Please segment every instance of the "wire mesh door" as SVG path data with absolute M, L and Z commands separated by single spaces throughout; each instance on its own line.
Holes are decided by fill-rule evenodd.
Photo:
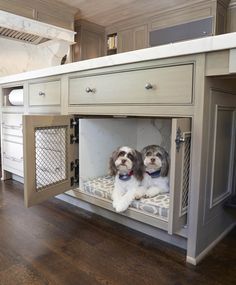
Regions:
M 68 175 L 67 166 L 68 162 L 67 133 L 68 131 L 67 126 L 57 126 L 55 127 L 47 127 L 35 128 L 35 155 L 36 163 L 35 167 L 36 181 L 36 191 L 42 191 L 49 186 L 59 184 L 67 179 L 68 179 Z
M 172 128 L 171 151 L 171 158 L 170 181 L 170 203 L 169 216 L 168 231 L 170 234 L 177 233 L 187 237 L 187 225 L 188 203 L 190 190 L 189 187 L 190 172 L 191 150 L 191 122 L 189 118 L 181 118 L 179 119 L 172 119 Z
M 182 174 L 181 178 L 182 178 L 181 186 L 181 190 L 180 194 L 181 196 L 180 201 L 181 205 L 180 207 L 180 211 L 179 215 L 182 216 L 186 214 L 188 210 L 189 191 L 189 187 L 190 167 L 190 161 L 191 141 L 191 134 L 190 132 L 186 132 L 184 133 L 183 134 L 184 142 L 183 147 L 182 166 Z
M 75 144 L 71 144 L 70 137 L 74 134 L 74 130 L 70 123 L 71 117 L 69 116 L 24 116 L 24 152 L 25 202 L 26 206 L 28 207 L 43 201 L 48 198 L 64 192 L 71 188 L 71 178 L 73 175 L 73 169 L 70 168 L 71 162 L 75 160 L 77 151 Z

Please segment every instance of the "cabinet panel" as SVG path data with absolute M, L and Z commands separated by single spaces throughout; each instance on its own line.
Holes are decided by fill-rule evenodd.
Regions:
M 213 206 L 224 199 L 225 197 L 229 195 L 232 190 L 233 168 L 233 164 L 232 157 L 234 157 L 235 126 L 235 109 L 228 108 L 217 106 L 215 120 L 214 134 L 213 153 L 213 163 L 212 176 L 211 199 L 211 205 Z
M 25 193 L 25 204 L 28 207 L 41 202 L 48 198 L 64 192 L 72 187 L 75 180 L 75 163 L 77 146 L 75 143 L 71 143 L 71 138 L 76 135 L 73 125 L 71 122 L 73 118 L 69 116 L 23 116 L 24 132 L 24 159 L 25 181 L 24 185 Z M 58 137 L 62 137 L 60 141 L 58 141 Z
M 147 25 L 146 25 L 139 27 L 135 28 L 133 34 L 134 32 L 134 46 L 133 50 L 139 50 L 137 49 L 147 48 L 148 46 L 148 30 Z
M 6 135 L 18 136 L 22 137 L 22 114 L 2 114 L 2 132 L 3 138 L 5 134 Z
M 33 83 L 29 84 L 29 102 L 30 106 L 45 105 L 60 105 L 60 94 L 61 92 L 60 81 L 58 80 L 54 81 L 37 83 Z
M 192 102 L 193 64 L 187 64 L 185 65 L 173 66 L 132 71 L 110 74 L 98 75 L 86 77 L 71 78 L 69 84 L 69 105 L 78 104 L 151 104 L 155 103 L 172 104 L 179 104 L 184 103 L 188 104 Z
M 234 192 L 233 183 L 235 172 L 235 152 L 236 112 L 236 99 L 234 94 L 224 92 L 212 89 L 210 93 L 210 97 L 212 103 L 209 114 L 210 118 L 209 131 L 208 154 L 207 176 L 206 191 L 206 199 L 204 215 L 204 224 L 208 224 L 218 216 L 219 216 L 222 211 L 222 206 L 227 198 Z
M 102 56 L 103 54 L 103 47 L 104 41 L 99 34 L 93 33 L 95 32 L 86 31 L 86 34 L 84 30 L 83 39 L 83 46 L 81 49 L 82 55 L 82 59 L 90 59 Z
M 3 168 L 7 170 L 17 174 L 23 176 L 23 148 L 22 144 L 5 141 L 3 140 L 2 146 L 3 148 Z
M 134 42 L 134 37 L 133 30 L 131 29 L 127 30 L 125 30 L 118 33 L 118 53 L 122 52 L 126 52 L 134 50 L 133 44 Z
M 104 55 L 104 43 L 105 39 L 104 35 L 105 35 L 104 27 L 95 24 L 85 20 L 76 20 L 75 23 L 75 29 L 76 33 L 75 38 L 76 44 L 72 46 L 72 51 L 73 61 L 77 61 L 95 58 L 99 57 Z

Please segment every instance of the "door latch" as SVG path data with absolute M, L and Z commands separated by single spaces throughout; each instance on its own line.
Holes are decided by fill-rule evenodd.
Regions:
M 79 118 L 72 118 L 70 121 L 70 127 L 74 129 L 74 134 L 71 134 L 70 137 L 70 144 L 79 143 Z
M 178 127 L 176 134 L 176 140 L 175 138 L 176 148 L 177 152 L 179 152 L 181 144 L 185 142 L 186 141 L 184 137 L 182 136 L 181 129 Z
M 73 171 L 74 171 L 74 175 L 75 176 L 71 177 L 71 186 L 74 186 L 78 184 L 79 182 L 79 159 L 75 159 L 77 160 L 71 162 L 70 166 L 70 170 Z

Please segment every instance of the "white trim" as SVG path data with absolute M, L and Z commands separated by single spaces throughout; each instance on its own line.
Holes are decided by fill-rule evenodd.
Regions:
M 196 265 L 208 255 L 209 252 L 223 239 L 236 225 L 236 223 L 234 223 L 230 226 L 216 239 L 206 248 L 199 254 L 196 258 L 189 256 L 186 257 L 186 262 L 192 264 L 192 265 Z

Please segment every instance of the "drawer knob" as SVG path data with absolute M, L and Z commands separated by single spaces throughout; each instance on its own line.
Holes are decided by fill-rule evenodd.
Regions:
M 145 88 L 146 90 L 153 89 L 153 85 L 150 83 L 146 83 Z
M 88 93 L 95 93 L 95 89 L 93 88 L 88 87 L 84 90 Z
M 37 94 L 40 96 L 45 96 L 46 95 L 45 92 L 41 91 Z

